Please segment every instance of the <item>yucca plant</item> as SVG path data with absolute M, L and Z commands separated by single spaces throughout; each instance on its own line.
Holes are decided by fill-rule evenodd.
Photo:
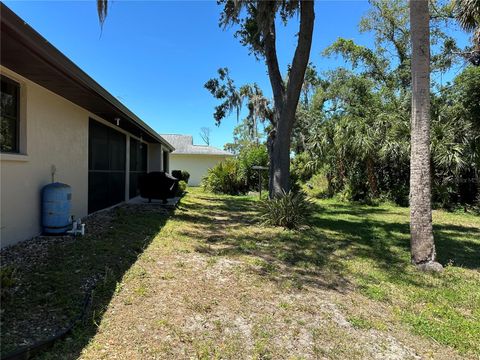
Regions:
M 297 229 L 304 224 L 313 211 L 313 205 L 303 192 L 294 192 L 290 191 L 287 193 L 284 192 L 282 196 L 275 197 L 270 199 L 263 200 L 260 205 L 261 220 L 264 225 L 277 226 L 287 229 Z

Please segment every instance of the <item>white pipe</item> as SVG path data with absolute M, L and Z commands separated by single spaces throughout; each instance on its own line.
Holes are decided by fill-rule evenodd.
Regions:
M 72 225 L 72 230 L 67 231 L 67 233 L 72 235 L 75 236 L 79 235 L 84 236 L 85 234 L 85 224 L 82 224 L 76 221 L 74 221 Z

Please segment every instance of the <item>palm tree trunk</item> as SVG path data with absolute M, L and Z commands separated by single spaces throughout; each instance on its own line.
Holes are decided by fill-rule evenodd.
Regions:
M 410 221 L 411 243 L 411 257 L 414 264 L 426 269 L 434 268 L 429 265 L 435 264 L 436 254 L 432 226 L 430 155 L 430 42 L 429 19 L 428 0 L 410 0 L 410 12 L 412 55 L 412 103 L 411 136 L 410 183 Z
M 368 181 L 370 188 L 370 190 L 372 197 L 376 198 L 378 195 L 378 186 L 377 179 L 375 173 L 375 167 L 373 158 L 370 156 L 368 156 L 367 161 L 366 160 L 367 166 Z

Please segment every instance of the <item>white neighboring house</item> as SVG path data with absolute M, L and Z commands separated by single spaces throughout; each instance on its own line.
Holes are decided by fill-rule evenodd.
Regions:
M 199 145 L 193 145 L 193 137 L 189 135 L 171 134 L 161 134 L 162 137 L 176 149 L 170 154 L 170 170 L 184 170 L 190 172 L 189 186 L 199 186 L 203 177 L 207 174 L 208 170 L 220 162 L 234 155 L 230 153 L 211 146 Z

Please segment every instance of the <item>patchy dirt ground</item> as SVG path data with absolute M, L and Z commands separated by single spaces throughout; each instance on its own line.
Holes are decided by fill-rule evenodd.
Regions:
M 342 295 L 310 286 L 295 289 L 264 278 L 259 272 L 259 267 L 223 258 L 213 259 L 201 254 L 171 254 L 173 255 L 142 259 L 132 270 L 121 290 L 111 303 L 93 341 L 83 352 L 82 359 L 114 358 L 143 359 L 157 358 L 168 359 L 210 358 L 227 359 L 284 359 L 298 358 L 313 359 L 325 358 L 334 359 L 356 358 L 383 359 L 418 359 L 425 356 L 456 358 L 455 354 L 425 340 L 420 340 L 405 334 L 400 329 L 370 330 L 357 329 L 347 320 L 347 313 L 341 309 L 347 305 L 355 306 L 356 299 L 346 294 Z M 347 297 L 339 303 L 338 297 Z
M 87 298 L 99 281 L 103 281 L 106 275 L 112 274 L 111 268 L 118 267 L 120 275 L 124 273 L 123 267 L 131 267 L 131 256 L 136 260 L 135 252 L 143 250 L 142 246 L 145 242 L 145 236 L 141 231 L 128 237 L 120 247 L 118 242 L 126 239 L 115 230 L 129 224 L 121 218 L 129 217 L 133 214 L 151 216 L 155 214 L 167 218 L 167 211 L 160 207 L 144 205 L 124 205 L 124 206 L 96 213 L 84 219 L 88 235 L 84 237 L 60 236 L 40 236 L 3 249 L 0 254 L 2 277 L 1 337 L 1 346 L 2 356 L 12 351 L 44 341 L 61 333 L 71 326 L 73 322 L 81 316 Z
M 85 321 L 77 325 L 69 337 L 41 355 L 40 359 L 448 359 L 477 358 L 478 309 L 480 288 L 477 253 L 478 218 L 446 219 L 440 214 L 441 227 L 436 233 L 441 254 L 464 264 L 465 268 L 450 266 L 440 275 L 417 273 L 408 263 L 408 234 L 407 211 L 399 208 L 370 208 L 322 203 L 309 228 L 296 232 L 259 226 L 257 219 L 256 202 L 253 197 L 234 197 L 211 195 L 194 189 L 184 199 L 172 217 L 143 208 L 120 209 L 113 214 L 107 230 L 82 242 L 67 243 L 47 253 L 46 261 L 31 267 L 33 274 L 23 279 L 33 286 L 29 291 L 38 295 L 42 290 L 45 276 L 56 284 L 55 290 L 63 299 L 60 305 L 71 304 L 79 284 L 93 274 L 101 275 L 95 286 L 91 308 Z M 45 310 L 45 298 L 39 295 L 35 305 Z
M 296 266 L 278 259 L 263 240 L 269 237 L 282 236 L 282 230 L 258 227 L 253 220 L 252 204 L 195 193 L 187 198 L 183 206 L 169 222 L 122 280 L 99 325 L 98 332 L 81 354 L 82 359 L 293 359 L 418 359 L 422 358 L 453 359 L 464 357 L 454 350 L 427 338 L 415 335 L 396 320 L 393 309 L 359 294 L 335 265 L 319 267 Z M 258 240 L 255 247 L 250 241 Z

